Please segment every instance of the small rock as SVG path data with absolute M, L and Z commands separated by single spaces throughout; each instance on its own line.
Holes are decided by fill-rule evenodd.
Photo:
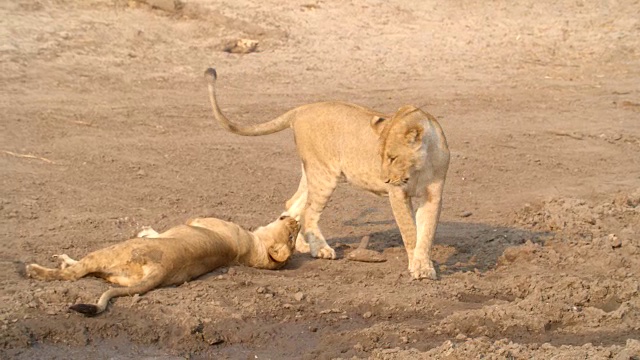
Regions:
M 238 271 L 234 268 L 229 268 L 227 272 L 228 275 L 232 276 L 236 274 L 237 272 Z
M 398 348 L 392 348 L 388 349 L 384 349 L 380 352 L 383 354 L 392 354 L 400 351 L 400 349 Z
M 146 172 L 145 171 L 141 169 L 142 170 L 137 171 L 136 175 L 139 177 L 143 177 L 146 176 Z
M 614 234 L 609 234 L 608 236 L 608 240 L 610 245 L 613 249 L 620 248 L 622 245 L 622 243 L 620 239 Z
M 363 318 L 367 319 L 372 317 L 372 312 L 370 311 L 365 312 L 362 316 L 363 316 Z
M 147 3 L 151 6 L 168 12 L 172 12 L 178 9 L 182 6 L 181 2 L 177 0 L 146 0 Z
M 266 293 L 265 295 L 264 293 L 265 298 L 273 298 L 274 296 L 274 295 L 270 293 Z
M 313 333 L 317 332 L 318 328 L 314 326 L 310 327 L 309 326 L 309 331 L 311 332 L 315 332 Z
M 250 53 L 256 51 L 259 44 L 259 42 L 255 40 L 249 39 L 237 39 L 239 40 L 232 41 L 226 44 L 223 49 L 224 51 L 229 53 L 244 54 Z
M 134 294 L 136 295 L 133 295 L 131 303 L 132 305 L 137 303 L 139 302 L 141 298 L 139 294 Z
M 362 344 L 360 343 L 358 343 L 354 345 L 353 348 L 356 351 L 364 351 L 364 348 Z
M 466 339 L 466 335 L 461 333 L 457 335 L 456 338 L 458 340 L 464 340 Z
M 283 308 L 287 309 L 291 309 L 293 306 L 292 304 L 286 303 L 284 305 L 283 303 Z
M 409 343 L 409 341 L 408 337 L 404 336 L 403 335 L 400 339 L 403 344 L 405 344 Z
M 262 294 L 266 292 L 266 289 L 263 287 L 258 287 L 256 290 L 257 293 Z
M 298 292 L 294 294 L 294 299 L 297 301 L 302 301 L 305 297 L 305 296 L 302 292 Z
M 460 217 L 467 218 L 465 217 L 470 217 L 473 213 L 470 211 L 465 211 L 460 214 Z

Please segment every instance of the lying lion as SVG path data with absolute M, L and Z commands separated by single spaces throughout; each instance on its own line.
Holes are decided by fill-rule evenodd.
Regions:
M 49 269 L 36 264 L 31 264 L 26 267 L 27 277 L 43 280 L 76 280 L 87 275 L 96 276 L 125 287 L 112 288 L 103 293 L 97 304 L 74 304 L 71 309 L 90 316 L 103 312 L 111 298 L 126 295 L 143 294 L 157 287 L 178 285 L 223 266 L 238 264 L 265 269 L 277 269 L 283 267 L 294 250 L 294 240 L 299 230 L 299 224 L 294 218 L 284 215 L 277 220 L 252 232 L 246 231 L 235 224 L 214 218 L 199 218 L 188 221 L 186 225 L 180 225 L 159 234 L 152 229 L 146 229 L 140 232 L 137 237 L 91 253 L 77 262 L 66 255 L 53 255 L 62 261 L 61 269 Z
M 302 161 L 302 174 L 297 191 L 286 203 L 287 213 L 298 219 L 303 218 L 302 229 L 296 241 L 296 249 L 302 252 L 310 252 L 313 257 L 335 259 L 335 251 L 327 243 L 318 226 L 320 216 L 339 181 L 346 181 L 375 194 L 389 196 L 392 210 L 408 255 L 408 268 L 414 278 L 436 278 L 436 271 L 431 260 L 431 250 L 441 209 L 442 195 L 450 157 L 446 138 L 438 122 L 434 117 L 418 108 L 408 105 L 401 107 L 393 114 L 385 114 L 353 104 L 338 102 L 322 102 L 303 105 L 293 109 L 267 122 L 245 126 L 233 123 L 220 111 L 215 94 L 216 71 L 210 67 L 205 73 L 208 83 L 209 95 L 214 117 L 227 131 L 244 136 L 260 136 L 292 128 L 298 153 Z M 413 201 L 417 206 L 414 217 Z

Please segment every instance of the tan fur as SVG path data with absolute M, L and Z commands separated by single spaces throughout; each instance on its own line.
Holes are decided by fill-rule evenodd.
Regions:
M 389 195 L 394 216 L 399 227 L 408 254 L 409 270 L 414 278 L 436 278 L 436 272 L 430 258 L 430 254 L 440 212 L 442 193 L 449 162 L 449 151 L 445 137 L 439 124 L 433 116 L 412 106 L 402 106 L 395 114 L 387 115 L 353 104 L 338 102 L 313 103 L 295 108 L 270 121 L 251 126 L 242 126 L 230 122 L 219 109 L 215 95 L 216 72 L 213 68 L 205 71 L 214 118 L 227 130 L 240 135 L 257 136 L 292 128 L 299 155 L 302 161 L 302 175 L 298 190 L 286 203 L 287 213 L 297 218 L 302 218 L 302 230 L 296 242 L 296 249 L 305 252 L 310 251 L 313 257 L 335 259 L 335 251 L 328 246 L 317 225 L 322 211 L 339 181 L 344 180 L 378 195 Z M 417 200 L 418 208 L 414 215 L 412 205 L 412 198 Z
M 49 269 L 36 264 L 31 264 L 26 267 L 26 272 L 29 277 L 44 280 L 76 280 L 87 275 L 100 277 L 110 282 L 124 286 L 124 288 L 112 288 L 104 293 L 96 305 L 86 304 L 75 304 L 72 309 L 90 315 L 94 315 L 105 310 L 110 299 L 117 296 L 141 294 L 162 286 L 178 285 L 223 266 L 238 264 L 265 269 L 278 269 L 284 265 L 294 250 L 294 240 L 299 230 L 299 224 L 294 218 L 284 215 L 277 220 L 252 232 L 247 231 L 232 223 L 213 218 L 198 218 L 190 221 L 185 225 L 180 225 L 159 234 L 152 229 L 144 229 L 138 236 L 146 235 L 150 238 L 137 237 L 91 253 L 77 262 L 66 255 L 53 255 L 62 261 L 61 269 Z

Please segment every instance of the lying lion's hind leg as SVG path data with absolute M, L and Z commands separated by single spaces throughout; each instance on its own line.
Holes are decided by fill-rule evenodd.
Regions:
M 86 304 L 82 303 L 73 305 L 68 308 L 87 316 L 94 316 L 105 311 L 110 300 L 115 297 L 126 296 L 131 296 L 137 294 L 143 294 L 161 285 L 165 274 L 161 272 L 156 272 L 150 274 L 139 283 L 128 287 L 111 288 L 102 294 L 97 304 Z
M 62 254 L 60 255 L 52 255 L 52 258 L 56 259 L 61 261 L 60 268 L 63 269 L 67 268 L 68 266 L 75 265 L 78 261 L 71 258 L 66 254 Z
M 53 269 L 44 267 L 37 264 L 30 264 L 26 266 L 26 272 L 27 276 L 36 279 L 48 281 L 55 280 L 69 280 L 74 281 L 86 275 L 92 271 L 86 271 L 85 267 L 77 263 L 62 269 Z

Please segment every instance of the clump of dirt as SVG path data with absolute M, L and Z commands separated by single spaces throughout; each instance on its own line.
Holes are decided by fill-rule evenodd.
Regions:
M 640 189 L 631 192 L 619 193 L 612 198 L 595 203 L 582 199 L 557 197 L 532 205 L 528 204 L 515 214 L 514 224 L 524 226 L 541 231 L 552 231 L 561 236 L 576 237 L 583 241 L 590 241 L 597 245 L 621 247 L 623 243 L 627 246 L 636 247 L 640 246 Z

